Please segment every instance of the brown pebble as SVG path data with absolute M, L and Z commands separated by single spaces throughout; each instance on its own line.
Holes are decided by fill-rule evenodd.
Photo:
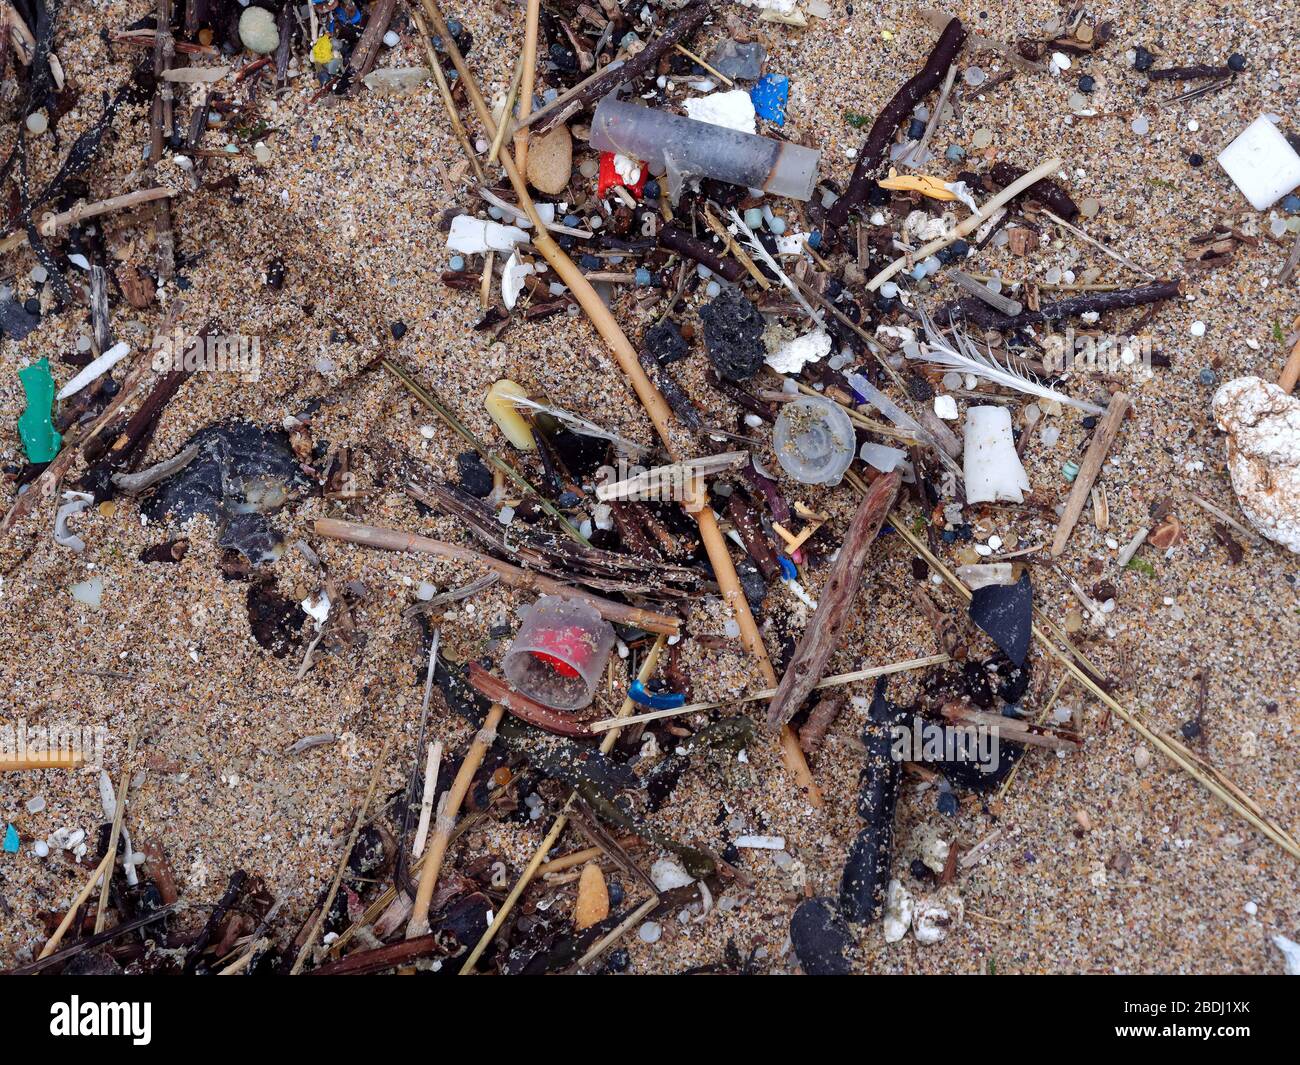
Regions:
M 558 195 L 567 187 L 572 171 L 572 138 L 567 126 L 559 126 L 540 138 L 530 138 L 527 159 L 527 177 L 530 184 L 541 193 L 548 195 Z
M 610 903 L 605 878 L 598 864 L 590 861 L 583 869 L 580 877 L 574 913 L 574 923 L 577 930 L 582 931 L 605 919 L 610 913 Z

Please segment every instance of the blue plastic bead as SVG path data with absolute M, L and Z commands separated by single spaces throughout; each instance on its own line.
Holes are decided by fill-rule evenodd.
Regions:
M 1295 194 L 1290 194 L 1281 201 L 1281 206 L 1284 211 L 1290 214 L 1300 214 L 1300 197 Z
M 947 159 L 954 162 L 962 161 L 966 154 L 965 150 L 962 146 L 953 144 L 949 146 L 946 150 L 945 154 Z
M 649 270 L 644 267 L 638 267 L 635 273 L 635 281 L 636 285 L 644 287 L 651 285 L 652 281 L 652 276 Z
M 778 560 L 781 570 L 783 580 L 791 580 L 796 579 L 798 575 L 796 566 L 790 558 L 784 555 L 778 555 Z

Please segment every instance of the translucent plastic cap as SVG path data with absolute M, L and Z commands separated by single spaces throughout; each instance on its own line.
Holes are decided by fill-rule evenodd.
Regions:
M 850 418 L 840 405 L 828 399 L 817 397 L 803 397 L 786 404 L 775 424 L 773 442 L 779 464 L 795 479 L 808 484 L 835 484 L 839 482 L 856 454 L 856 438 Z

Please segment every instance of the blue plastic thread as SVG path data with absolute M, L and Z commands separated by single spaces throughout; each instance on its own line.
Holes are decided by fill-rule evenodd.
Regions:
M 628 697 L 638 704 L 653 709 L 668 709 L 680 707 L 686 703 L 686 696 L 681 693 L 671 693 L 655 694 L 648 691 L 640 679 L 635 679 L 628 690 Z

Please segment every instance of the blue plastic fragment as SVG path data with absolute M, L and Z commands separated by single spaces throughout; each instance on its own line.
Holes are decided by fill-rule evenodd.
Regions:
M 640 679 L 635 679 L 628 690 L 628 697 L 638 704 L 653 709 L 669 709 L 679 707 L 685 704 L 686 698 L 683 693 L 671 693 L 655 694 L 648 691 Z
M 794 580 L 798 577 L 797 569 L 793 561 L 788 557 L 784 555 L 778 555 L 778 560 L 781 570 L 783 580 Z
M 774 122 L 778 126 L 784 126 L 789 92 L 789 77 L 779 74 L 766 74 L 757 81 L 750 93 L 758 117 Z
M 15 827 L 9 823 L 6 830 L 3 843 L 3 851 L 7 853 L 17 853 L 19 849 L 19 836 Z

